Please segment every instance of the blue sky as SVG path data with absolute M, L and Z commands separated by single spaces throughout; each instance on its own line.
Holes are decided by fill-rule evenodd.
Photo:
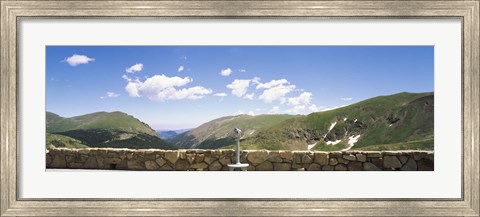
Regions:
M 381 95 L 388 95 L 400 92 L 428 92 L 434 90 L 434 46 L 46 46 L 46 110 L 67 117 L 102 111 L 121 111 L 132 115 L 156 129 L 179 129 L 196 127 L 205 122 L 227 115 L 244 114 L 254 115 L 280 113 L 307 114 L 350 104 Z

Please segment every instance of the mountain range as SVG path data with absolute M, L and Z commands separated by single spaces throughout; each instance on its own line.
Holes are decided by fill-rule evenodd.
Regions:
M 215 149 L 234 144 L 236 136 L 234 133 L 233 129 L 238 128 L 243 130 L 243 138 L 250 138 L 255 136 L 260 132 L 267 130 L 270 127 L 292 118 L 301 116 L 287 115 L 259 115 L 255 116 L 245 115 L 239 115 L 235 116 L 227 116 L 207 122 L 196 128 L 166 140 L 175 144 L 180 148 L 211 149 Z
M 315 113 L 292 119 L 271 127 L 260 133 L 254 138 L 247 139 L 244 143 L 247 149 L 259 147 L 270 149 L 304 150 L 309 149 L 327 151 L 347 150 L 351 149 L 374 150 L 389 150 L 422 149 L 433 150 L 434 106 L 434 93 L 400 93 L 393 95 L 376 97 L 354 104 L 333 110 Z
M 308 115 L 264 115 L 252 116 L 244 115 L 224 117 L 210 121 L 192 130 L 166 140 L 182 148 L 233 148 L 235 143 L 235 136 L 233 130 L 236 126 L 243 130 L 242 149 L 295 150 L 313 150 L 332 151 L 354 149 L 377 150 L 422 149 L 433 150 L 433 115 L 434 97 L 433 93 L 403 93 L 372 98 L 355 104 L 328 111 L 312 113 Z
M 139 148 L 177 149 L 176 146 L 157 137 L 156 133 L 151 127 L 130 115 L 120 112 L 98 112 L 90 114 L 68 118 L 65 118 L 50 112 L 46 112 L 46 119 L 47 145 L 52 145 L 58 147 L 69 147 L 73 148 L 82 147 L 104 147 L 141 149 Z
M 177 131 L 164 131 L 156 132 L 146 124 L 133 117 L 121 112 L 101 112 L 69 118 L 64 118 L 52 113 L 47 112 L 47 143 L 55 146 L 74 147 L 107 147 L 181 149 L 206 149 L 233 148 L 235 144 L 234 128 L 239 128 L 243 131 L 241 141 L 242 149 L 295 150 L 312 150 L 331 151 L 355 149 L 364 150 L 404 150 L 408 149 L 423 150 L 433 150 L 434 104 L 434 96 L 433 92 L 423 93 L 402 93 L 372 98 L 347 106 L 328 111 L 317 112 L 306 115 L 273 114 L 252 116 L 248 115 L 242 115 L 222 117 L 205 123 L 198 127 L 185 132 Z

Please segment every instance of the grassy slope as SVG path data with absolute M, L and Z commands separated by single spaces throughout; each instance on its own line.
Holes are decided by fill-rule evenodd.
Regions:
M 178 149 L 175 145 L 168 143 L 157 137 L 156 132 L 146 124 L 127 114 L 120 112 L 100 112 L 69 118 L 63 118 L 53 113 L 47 112 L 47 134 L 62 136 L 76 139 L 89 147 L 137 148 L 148 148 L 171 149 Z
M 263 148 L 268 149 L 306 149 L 306 144 L 320 143 L 316 146 L 316 150 L 340 150 L 347 146 L 345 137 L 361 134 L 360 140 L 355 144 L 354 149 L 358 148 L 369 149 L 365 147 L 381 144 L 397 144 L 433 137 L 433 93 L 400 93 L 394 95 L 377 97 L 348 106 L 341 108 L 329 111 L 314 113 L 307 116 L 295 118 L 283 123 L 274 126 L 263 132 L 259 133 L 256 137 L 248 139 L 242 143 L 245 148 L 259 149 Z M 338 123 L 327 136 L 327 141 L 333 141 L 337 139 L 343 139 L 341 143 L 334 146 L 326 146 L 322 137 L 328 132 L 328 128 L 334 122 Z M 424 149 L 430 149 L 434 144 L 424 144 Z M 347 117 L 347 121 L 342 120 Z M 355 118 L 357 122 L 353 123 Z
M 46 138 L 46 144 L 48 148 L 51 144 L 52 145 L 56 147 L 75 148 L 87 148 L 88 146 L 81 141 L 67 136 L 59 135 L 55 134 L 51 134 L 47 133 Z
M 237 116 L 231 116 L 219 118 L 206 123 L 194 129 L 176 136 L 168 141 L 175 143 L 180 147 L 189 148 L 218 148 L 234 144 L 235 142 L 235 136 L 233 130 L 235 128 L 239 128 L 243 130 L 244 139 L 257 135 L 257 133 L 283 121 L 291 119 L 299 116 L 287 115 L 260 115 L 256 116 L 242 115 Z
M 373 151 L 394 150 L 433 150 L 434 148 L 434 141 L 433 137 L 419 140 L 405 142 L 397 143 L 384 144 L 374 145 L 357 148 L 354 149 L 356 150 L 364 150 Z
M 138 133 L 142 133 L 154 136 L 157 133 L 146 124 L 135 118 L 125 113 L 119 112 L 98 112 L 85 115 L 68 118 L 63 118 L 53 113 L 47 112 L 47 120 L 49 119 L 53 121 L 47 122 L 47 132 L 63 132 L 73 130 L 99 129 L 108 130 L 115 130 L 127 132 Z

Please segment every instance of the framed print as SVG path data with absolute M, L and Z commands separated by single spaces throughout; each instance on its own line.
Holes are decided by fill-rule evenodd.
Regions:
M 479 216 L 479 190 L 479 1 L 160 1 L 15 1 L 1 0 L 1 216 L 225 216 L 336 215 L 381 216 L 444 215 Z

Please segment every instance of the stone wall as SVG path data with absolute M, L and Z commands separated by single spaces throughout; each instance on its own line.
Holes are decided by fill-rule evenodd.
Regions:
M 47 168 L 96 169 L 141 170 L 175 171 L 198 170 L 206 170 L 213 171 L 228 170 L 228 164 L 235 162 L 235 150 L 178 150 L 174 151 L 150 149 L 141 150 L 101 148 L 75 149 L 56 148 L 46 151 L 46 162 Z M 248 171 L 288 171 L 295 170 L 318 171 L 357 171 L 361 170 L 370 171 L 390 170 L 423 171 L 434 171 L 434 153 L 425 151 L 389 151 L 381 152 L 359 151 L 335 152 L 300 151 L 273 151 L 259 150 L 249 151 L 241 151 L 241 162 L 250 164 Z

